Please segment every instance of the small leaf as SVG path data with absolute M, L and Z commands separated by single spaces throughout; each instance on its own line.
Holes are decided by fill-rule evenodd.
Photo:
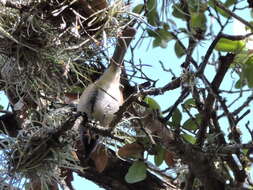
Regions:
M 160 45 L 161 48 L 167 48 L 168 45 L 168 41 L 167 40 L 163 40 L 162 38 Z
M 214 0 L 209 0 L 208 5 L 218 12 L 219 14 L 226 18 L 227 18 L 231 15 L 229 14 L 222 9 L 216 6 Z M 220 1 L 218 2 L 222 4 Z
M 241 77 L 235 84 L 235 88 L 237 89 L 241 89 L 244 85 L 245 86 L 246 83 L 245 80 L 244 81 Z
M 153 44 L 153 48 L 157 47 L 166 48 L 168 44 L 169 39 L 164 39 L 160 36 L 158 36 L 154 39 Z
M 158 47 L 160 47 L 161 43 L 162 43 L 160 38 L 158 37 L 154 39 L 153 42 L 152 46 L 153 48 Z
M 251 64 L 247 64 L 243 70 L 244 75 L 247 81 L 247 85 L 251 88 L 253 87 L 253 73 L 252 75 L 253 71 L 253 63 Z
M 189 11 L 190 13 L 195 12 L 203 13 L 203 12 L 207 10 L 208 6 L 208 4 L 203 1 L 195 0 L 188 0 L 189 4 L 188 3 Z
M 118 155 L 121 157 L 133 157 L 137 158 L 135 157 L 141 158 L 144 151 L 144 150 L 143 146 L 137 143 L 133 143 L 131 144 L 127 144 L 122 147 L 118 150 Z
M 229 7 L 235 4 L 237 0 L 227 0 L 224 5 L 227 7 Z
M 174 166 L 175 164 L 174 157 L 174 153 L 167 151 L 166 150 L 164 157 L 165 163 L 169 166 Z
M 252 26 L 250 27 L 248 26 L 245 27 L 246 31 L 251 31 L 252 33 L 252 29 L 250 28 L 253 27 L 253 21 L 251 21 L 248 23 Z
M 242 153 L 245 155 L 247 155 L 249 150 L 250 149 L 242 149 Z
M 136 183 L 144 180 L 147 176 L 146 172 L 148 171 L 146 171 L 147 167 L 146 164 L 142 161 L 137 161 L 132 164 L 132 165 L 129 169 L 126 175 L 125 176 L 125 181 L 128 183 L 133 184 L 131 183 Z
M 184 5 L 180 3 L 181 4 L 174 4 L 172 7 L 173 10 L 172 15 L 177 18 L 179 18 L 183 20 L 186 20 L 187 16 L 187 15 L 183 10 L 187 7 L 183 7 L 186 5 Z
M 184 49 L 183 48 L 178 41 L 175 43 L 175 49 L 174 47 L 176 55 L 178 58 L 182 57 L 185 53 Z
M 187 109 L 195 108 L 196 106 L 195 100 L 192 98 L 189 99 L 184 102 L 184 107 Z
M 166 124 L 171 127 L 178 127 L 178 125 L 173 122 L 169 121 L 167 121 Z
M 147 3 L 147 8 L 150 12 L 151 11 L 154 9 L 156 9 L 157 5 L 157 1 L 155 0 L 148 0 Z
M 170 28 L 170 27 L 167 23 L 163 23 L 163 26 L 164 30 L 168 31 Z
M 238 63 L 240 66 L 240 64 L 244 64 L 248 62 L 249 58 L 252 57 L 252 54 L 250 53 L 246 50 L 247 51 L 243 50 L 241 51 L 235 55 L 235 57 L 231 66 L 232 67 L 237 67 Z
M 172 122 L 178 125 L 180 125 L 181 119 L 182 119 L 182 115 L 179 109 L 177 108 L 176 108 L 172 115 Z
M 195 119 L 191 118 L 190 118 L 187 120 L 185 122 L 182 127 L 185 129 L 190 130 L 196 130 L 198 129 L 198 125 L 200 125 L 201 120 L 201 116 L 200 114 L 196 114 L 195 117 Z
M 161 108 L 160 106 L 153 98 L 149 97 L 145 97 L 144 102 L 148 104 L 151 109 L 155 110 L 159 110 L 160 112 Z
M 221 38 L 216 45 L 215 48 L 218 51 L 229 52 L 233 52 L 235 53 L 241 51 L 245 46 L 246 45 L 245 41 L 241 40 L 232 40 L 225 38 Z
M 235 87 L 240 89 L 247 84 L 251 89 L 253 86 L 253 74 L 252 76 L 253 68 L 253 58 L 252 54 L 250 54 L 246 57 L 245 58 L 246 61 L 242 61 L 241 63 L 237 62 L 241 59 L 240 57 L 244 57 L 242 55 L 236 60 L 235 64 L 236 63 L 240 64 L 242 69 L 239 76 L 240 76 L 240 79 L 236 82 Z
M 101 145 L 98 145 L 95 151 L 91 153 L 91 159 L 94 161 L 96 169 L 99 173 L 102 173 L 106 167 L 108 162 L 108 160 L 107 149 L 103 146 L 105 145 L 99 144 Z
M 204 13 L 200 13 L 198 12 L 196 13 L 191 13 L 191 15 L 190 24 L 193 29 L 200 29 L 204 31 L 206 30 L 206 21 L 207 23 L 206 17 Z
M 159 17 L 157 12 L 154 8 L 153 10 L 147 13 L 147 20 L 149 24 L 153 26 L 157 26 L 159 22 Z
M 76 86 L 72 86 L 69 92 L 67 93 L 74 93 L 75 94 L 82 93 L 84 89 L 80 87 Z
M 2 105 L 0 105 L 0 110 L 3 110 L 4 108 L 4 106 Z
M 168 31 L 164 29 L 157 29 L 156 31 L 159 37 L 164 40 L 168 41 L 172 39 L 173 39 L 173 38 L 172 34 Z
M 182 134 L 183 139 L 188 142 L 192 144 L 195 144 L 196 140 L 197 139 L 193 136 L 185 133 L 186 134 Z
M 162 163 L 164 159 L 165 152 L 164 148 L 160 145 L 157 145 L 156 149 L 157 153 L 154 157 L 154 161 L 156 165 L 156 166 L 160 166 Z
M 135 13 L 140 14 L 144 9 L 144 5 L 142 4 L 138 4 L 138 5 L 134 7 L 132 11 Z
M 154 37 L 155 38 L 159 37 L 159 35 L 156 30 L 147 29 L 147 32 L 150 37 Z

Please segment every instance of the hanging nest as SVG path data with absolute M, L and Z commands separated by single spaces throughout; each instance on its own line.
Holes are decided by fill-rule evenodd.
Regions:
M 20 5 L 15 1 L 10 1 L 5 5 L 0 5 L 1 10 L 0 15 L 0 36 L 1 38 L 0 51 L 1 89 L 6 91 L 13 105 L 22 100 L 22 104 L 28 104 L 28 107 L 34 107 L 43 105 L 37 100 L 46 99 L 47 101 L 54 100 L 63 101 L 64 94 L 68 92 L 79 92 L 92 80 L 96 79 L 104 68 L 103 64 L 107 58 L 103 52 L 114 44 L 114 39 L 119 34 L 120 28 L 125 26 L 129 20 L 126 14 L 126 7 L 121 0 L 109 3 L 105 0 L 96 0 L 92 1 L 78 0 L 69 1 L 65 0 L 54 1 L 50 0 L 38 1 L 29 1 L 23 0 Z

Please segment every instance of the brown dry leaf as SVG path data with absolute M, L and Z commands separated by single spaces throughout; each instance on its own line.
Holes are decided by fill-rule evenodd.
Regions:
M 107 1 L 105 0 L 95 0 L 97 1 L 93 1 L 91 4 L 92 8 L 96 10 L 100 10 L 104 9 L 108 7 Z
M 72 157 L 73 157 L 75 161 L 79 161 L 79 159 L 76 152 L 75 151 L 71 151 Z
M 102 173 L 106 167 L 108 162 L 108 159 L 107 150 L 104 145 L 100 145 L 102 144 L 98 145 L 96 149 L 91 154 L 91 158 L 94 162 L 96 167 L 96 170 L 100 173 Z
M 174 166 L 175 164 L 174 157 L 174 153 L 167 151 L 166 150 L 164 157 L 164 159 L 167 165 L 170 166 Z
M 121 157 L 130 157 L 135 156 L 142 155 L 144 151 L 144 147 L 141 145 L 135 142 L 136 143 L 127 144 L 122 147 L 118 150 L 118 155 Z
M 64 102 L 66 104 L 76 103 L 74 102 L 78 100 L 78 94 L 76 93 L 65 93 Z

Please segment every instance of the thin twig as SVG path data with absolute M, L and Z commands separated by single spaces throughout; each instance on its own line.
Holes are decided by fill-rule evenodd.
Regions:
M 247 26 L 252 30 L 253 30 L 253 26 L 248 22 L 244 19 L 233 12 L 231 11 L 227 8 L 221 3 L 216 0 L 213 0 L 216 6 L 220 8 L 230 15 L 231 16 L 236 19 L 243 23 L 243 24 Z

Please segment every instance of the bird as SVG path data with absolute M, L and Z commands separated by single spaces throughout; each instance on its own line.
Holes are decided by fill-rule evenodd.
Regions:
M 135 29 L 131 27 L 128 27 L 122 31 L 122 36 L 118 38 L 117 44 L 113 55 L 110 61 L 109 67 L 106 70 L 100 77 L 97 81 L 87 86 L 83 92 L 79 100 L 77 107 L 77 111 L 80 112 L 85 113 L 89 119 L 93 119 L 96 121 L 98 121 L 101 126 L 107 128 L 113 118 L 115 113 L 119 110 L 119 108 L 124 102 L 120 81 L 122 69 L 122 64 L 125 54 L 130 43 L 132 39 L 135 34 Z
M 88 119 L 91 120 L 97 121 L 102 128 L 108 129 L 110 124 L 119 108 L 123 104 L 124 100 L 120 82 L 122 69 L 122 63 L 128 47 L 130 44 L 136 32 L 135 28 L 128 27 L 123 30 L 122 34 L 117 40 L 117 44 L 113 55 L 111 59 L 108 67 L 98 80 L 93 83 L 89 84 L 84 90 L 81 96 L 77 105 L 77 112 L 85 114 Z M 97 135 L 94 137 L 88 129 L 82 126 L 80 131 L 81 141 L 84 147 L 85 157 L 87 158 L 94 150 L 96 146 L 98 139 Z
M 106 127 L 108 126 L 113 118 L 114 114 L 119 108 L 123 103 L 123 96 L 122 92 L 120 88 L 120 82 L 121 68 L 112 63 L 108 68 L 98 80 L 91 84 L 86 87 L 79 100 L 77 107 L 77 111 L 80 112 L 85 113 L 89 119 L 93 119 L 96 121 L 98 121 L 101 126 Z

